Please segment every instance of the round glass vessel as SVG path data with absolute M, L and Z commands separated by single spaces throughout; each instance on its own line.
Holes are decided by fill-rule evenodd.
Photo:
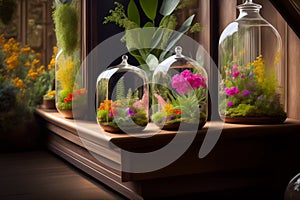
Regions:
M 80 70 L 81 64 L 81 52 L 80 41 L 81 37 L 80 22 L 81 17 L 80 10 L 80 1 L 76 0 L 67 0 L 61 1 L 57 0 L 55 10 L 53 14 L 53 18 L 55 23 L 55 29 L 57 40 L 57 45 L 60 50 L 56 57 L 55 64 L 55 91 L 56 89 L 55 103 L 57 110 L 66 118 L 77 118 L 83 116 L 86 105 L 86 90 L 84 86 L 84 78 L 82 70 Z M 67 26 L 62 22 L 67 22 L 69 26 Z
M 180 126 L 184 129 L 200 129 L 206 124 L 208 108 L 208 85 L 207 74 L 204 68 L 200 66 L 197 62 L 190 58 L 183 55 L 181 46 L 177 46 L 175 49 L 176 54 L 168 58 L 158 65 L 153 75 L 152 106 L 151 112 L 152 110 L 151 121 L 164 130 L 178 130 Z
M 98 76 L 96 88 L 97 94 L 96 104 L 97 106 L 97 123 L 106 131 L 116 133 L 133 133 L 141 131 L 147 126 L 149 119 L 148 115 L 149 103 L 149 91 L 148 80 L 145 72 L 137 67 L 128 64 L 128 58 L 125 54 L 120 65 L 108 68 Z
M 238 18 L 227 26 L 220 37 L 219 44 L 219 68 L 220 72 L 219 87 L 219 113 L 221 117 L 225 122 L 234 123 L 258 124 L 279 123 L 284 122 L 286 118 L 285 103 L 285 71 L 281 60 L 282 46 L 281 38 L 277 30 L 260 15 L 260 10 L 262 6 L 254 3 L 250 0 L 247 0 L 244 4 L 237 6 L 240 13 Z

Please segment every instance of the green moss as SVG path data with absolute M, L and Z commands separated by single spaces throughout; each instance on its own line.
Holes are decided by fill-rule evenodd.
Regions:
M 76 49 L 78 42 L 78 23 L 79 19 L 77 11 L 75 7 L 71 5 L 65 4 L 61 4 L 54 10 L 53 17 L 55 25 L 55 30 L 58 44 L 60 48 L 62 48 L 63 52 L 69 55 Z

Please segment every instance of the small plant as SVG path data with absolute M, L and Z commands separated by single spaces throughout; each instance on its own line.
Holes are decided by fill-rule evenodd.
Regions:
M 116 6 L 114 10 L 110 10 L 110 16 L 105 17 L 104 24 L 112 22 L 125 29 L 125 34 L 122 40 L 125 42 L 129 51 L 136 59 L 140 63 L 142 68 L 150 75 L 157 65 L 167 57 L 171 55 L 170 51 L 182 36 L 189 31 L 192 32 L 199 32 L 201 28 L 198 22 L 192 25 L 195 15 L 188 17 L 178 30 L 174 32 L 178 25 L 178 21 L 174 12 L 176 10 L 183 9 L 194 1 L 188 0 L 179 1 L 181 0 L 163 0 L 161 6 L 159 7 L 159 0 L 138 0 L 141 10 L 138 9 L 138 6 L 134 0 L 130 0 L 126 12 L 122 3 L 115 2 Z M 148 21 L 142 24 L 141 19 L 141 15 L 145 15 Z
M 106 130 L 113 132 L 122 132 L 122 129 L 126 129 L 130 130 L 137 129 L 143 129 L 148 123 L 148 113 L 147 115 L 148 102 L 147 95 L 144 94 L 142 99 L 140 100 L 138 96 L 138 90 L 133 93 L 131 88 L 128 89 L 126 95 L 124 94 L 125 90 L 124 81 L 124 76 L 117 81 L 116 87 L 116 100 L 105 100 L 101 102 L 97 112 L 97 118 L 98 122 L 101 126 L 110 127 L 110 129 L 104 128 Z M 114 129 L 114 131 L 110 131 Z
M 55 94 L 56 94 L 55 90 L 51 90 L 51 91 L 44 95 L 43 98 L 45 100 L 54 100 L 55 98 Z
M 220 86 L 220 93 L 225 97 L 220 106 L 220 113 L 222 116 L 237 117 L 279 117 L 286 118 L 286 114 L 281 103 L 280 96 L 277 90 L 278 86 L 275 70 L 267 68 L 262 56 L 258 56 L 257 59 L 245 66 L 239 66 L 235 64 L 228 66 L 223 66 L 223 73 L 222 75 L 223 81 Z
M 164 98 L 170 100 L 170 102 L 166 102 L 163 97 L 157 94 L 154 94 L 161 109 L 155 113 L 151 117 L 152 121 L 160 126 L 166 126 L 182 122 L 189 124 L 204 124 L 206 120 L 206 102 L 206 95 L 207 89 L 206 78 L 199 74 L 195 74 L 191 73 L 191 71 L 186 69 L 182 72 L 173 76 L 172 79 L 172 87 L 178 92 L 172 94 L 167 88 L 165 94 L 168 94 Z
M 4 35 L 0 35 L 0 71 L 2 86 L 3 91 L 8 87 L 14 86 L 15 96 L 18 105 L 22 105 L 23 109 L 28 112 L 32 112 L 35 106 L 41 103 L 43 95 L 49 90 L 49 85 L 52 85 L 53 78 L 51 78 L 54 69 L 53 68 L 54 66 L 50 63 L 46 69 L 40 62 L 40 54 L 31 49 L 29 46 L 21 47 L 19 43 L 13 38 L 5 39 Z M 7 98 L 10 98 L 9 95 L 7 95 Z M 6 94 L 3 98 L 5 99 Z

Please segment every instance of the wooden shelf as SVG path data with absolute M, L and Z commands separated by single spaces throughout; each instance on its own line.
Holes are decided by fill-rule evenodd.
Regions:
M 165 146 L 176 136 L 176 132 L 161 131 L 157 132 L 157 127 L 151 123 L 143 133 L 138 134 L 139 137 L 125 134 L 112 134 L 105 132 L 94 122 L 65 119 L 55 111 L 36 109 L 36 113 L 47 129 L 49 149 L 56 153 L 74 165 L 131 199 L 143 199 L 179 195 L 183 195 L 215 191 L 234 190 L 243 188 L 270 185 L 270 181 L 277 192 L 283 192 L 288 183 L 289 179 L 299 172 L 300 166 L 298 143 L 300 139 L 300 121 L 289 119 L 283 124 L 273 125 L 242 125 L 224 124 L 220 138 L 216 145 L 206 157 L 200 159 L 198 154 L 208 129 L 215 126 L 214 122 L 207 123 L 196 135 L 192 143 L 179 159 L 164 168 L 149 173 L 132 173 L 124 172 L 125 166 L 138 164 L 134 158 L 129 156 L 123 150 L 138 152 L 150 152 Z M 183 141 L 186 137 L 191 137 L 190 132 L 180 132 Z

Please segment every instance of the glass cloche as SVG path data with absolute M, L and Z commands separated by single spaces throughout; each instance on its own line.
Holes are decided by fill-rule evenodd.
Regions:
M 285 101 L 285 73 L 284 67 L 281 59 L 282 51 L 282 43 L 281 38 L 277 30 L 260 15 L 260 10 L 262 6 L 254 3 L 250 0 L 247 0 L 244 4 L 237 6 L 240 13 L 238 18 L 227 26 L 220 37 L 219 44 L 219 66 L 220 72 L 219 95 L 219 112 L 221 117 L 225 122 L 234 123 L 248 123 L 252 124 L 261 123 L 281 123 L 286 120 Z
M 207 74 L 204 68 L 200 66 L 197 62 L 190 58 L 183 55 L 181 46 L 177 46 L 175 49 L 176 54 L 168 58 L 158 65 L 153 75 L 152 106 L 152 112 L 151 119 L 156 125 L 165 130 L 175 130 L 188 129 L 193 129 L 197 130 L 202 128 L 206 122 L 208 111 L 208 85 Z
M 120 65 L 108 68 L 98 76 L 96 88 L 97 98 L 96 102 L 97 106 L 97 123 L 106 131 L 116 133 L 120 133 L 124 132 L 128 133 L 142 131 L 147 126 L 149 119 L 148 114 L 149 104 L 148 106 L 149 91 L 148 80 L 145 72 L 137 67 L 128 64 L 128 58 L 125 54 Z

